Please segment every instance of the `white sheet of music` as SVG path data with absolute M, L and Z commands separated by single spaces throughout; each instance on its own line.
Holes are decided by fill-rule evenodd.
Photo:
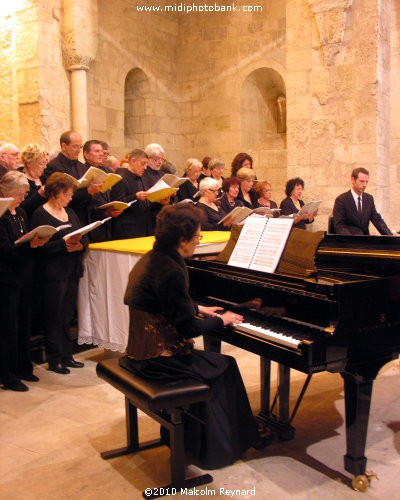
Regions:
M 249 217 L 246 221 L 228 263 L 230 265 L 252 269 L 271 273 L 275 271 L 285 246 L 288 237 L 293 224 L 293 219 L 283 218 Z

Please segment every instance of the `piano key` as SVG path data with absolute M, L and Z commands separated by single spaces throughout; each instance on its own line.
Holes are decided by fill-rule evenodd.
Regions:
M 248 333 L 262 335 L 263 338 L 270 340 L 280 345 L 292 348 L 298 349 L 302 341 L 291 336 L 275 330 L 257 325 L 253 323 L 243 322 L 234 326 L 236 330 L 243 331 Z

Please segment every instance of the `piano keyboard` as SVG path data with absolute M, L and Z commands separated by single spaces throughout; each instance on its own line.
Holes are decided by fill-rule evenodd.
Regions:
M 299 350 L 299 347 L 302 341 L 284 332 L 279 329 L 271 329 L 260 325 L 254 322 L 249 322 L 245 321 L 241 323 L 234 326 L 235 330 L 242 332 L 249 333 L 263 339 L 271 341 L 282 346 L 288 347 L 292 349 Z

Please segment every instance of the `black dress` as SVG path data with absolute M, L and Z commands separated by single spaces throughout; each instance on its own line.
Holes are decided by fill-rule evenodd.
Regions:
M 155 335 L 162 338 L 161 332 L 137 328 L 136 315 L 146 314 L 161 318 L 176 331 L 176 345 L 198 335 L 209 333 L 215 329 L 224 327 L 220 317 L 209 317 L 202 321 L 195 318 L 197 307 L 193 304 L 189 295 L 189 283 L 187 270 L 184 260 L 175 250 L 170 251 L 159 249 L 156 244 L 154 250 L 145 255 L 131 271 L 125 297 L 125 303 L 129 305 L 130 315 L 130 328 L 128 346 L 128 354 L 143 352 L 142 359 L 121 358 L 121 365 L 136 374 L 150 379 L 168 381 L 193 379 L 205 382 L 211 387 L 212 395 L 210 401 L 194 404 L 188 410 L 195 418 L 184 415 L 185 431 L 185 449 L 192 463 L 206 469 L 214 469 L 231 464 L 257 440 L 258 433 L 238 367 L 234 358 L 217 353 L 193 350 L 184 352 L 177 349 L 172 356 L 158 356 L 147 358 L 146 353 L 148 348 L 154 354 L 159 343 L 152 343 L 148 337 Z M 168 342 L 173 352 L 175 346 Z M 143 351 L 143 343 L 148 344 Z
M 241 201 L 244 204 L 242 205 L 248 207 L 246 208 L 254 209 L 258 207 L 258 199 L 257 195 L 253 189 L 252 188 L 249 192 L 251 203 L 250 203 L 244 198 L 243 193 L 241 189 L 239 189 L 239 193 L 237 199 Z
M 56 227 L 69 223 L 71 227 L 58 231 L 44 246 L 37 249 L 37 264 L 43 295 L 43 318 L 46 341 L 46 354 L 48 363 L 53 366 L 72 357 L 73 342 L 70 333 L 71 324 L 75 316 L 79 280 L 83 273 L 82 256 L 87 243 L 87 239 L 84 235 L 81 240 L 84 250 L 75 252 L 67 252 L 64 236 L 81 227 L 80 221 L 74 211 L 69 206 L 65 209 L 68 215 L 68 222 L 64 222 L 54 217 L 42 206 L 33 213 L 31 224 L 32 229 L 41 225 L 49 225 Z
M 194 185 L 190 180 L 188 180 L 182 184 L 179 188 L 178 192 L 177 193 L 177 197 L 178 201 L 183 201 L 181 200 L 189 199 L 193 201 L 197 201 L 194 197 L 195 194 L 199 192 L 199 188 Z
M 21 377 L 32 375 L 33 367 L 30 357 L 29 345 L 31 328 L 32 273 L 33 263 L 33 252 L 28 243 L 14 245 L 15 241 L 27 232 L 27 222 L 26 213 L 18 206 L 14 217 L 8 209 L 0 219 L 0 318 L 0 379 L 5 386 L 20 381 Z
M 243 202 L 237 198 L 235 199 L 233 204 L 230 203 L 228 197 L 226 193 L 224 193 L 218 202 L 218 206 L 227 214 L 231 212 L 234 208 L 244 206 Z
M 299 210 L 298 209 L 295 205 L 290 197 L 288 197 L 281 201 L 280 207 L 281 211 L 281 215 L 286 215 L 297 214 Z M 310 221 L 302 220 L 292 226 L 299 229 L 306 229 L 306 225 Z M 299 199 L 300 207 L 304 207 L 304 201 L 300 200 Z
M 201 208 L 205 214 L 207 219 L 202 223 L 201 228 L 204 231 L 216 231 L 220 230 L 225 231 L 228 229 L 222 224 L 217 224 L 226 214 L 220 207 L 219 210 L 215 210 L 204 203 L 198 202 L 197 207 Z

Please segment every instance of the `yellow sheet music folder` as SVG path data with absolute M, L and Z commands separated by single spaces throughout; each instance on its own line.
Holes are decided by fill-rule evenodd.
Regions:
M 90 244 L 88 249 L 92 250 L 111 251 L 117 252 L 130 253 L 144 254 L 152 249 L 155 239 L 153 235 L 148 237 L 136 238 L 121 240 L 117 240 Z M 200 244 L 203 248 L 208 244 L 212 245 L 218 243 L 225 244 L 229 239 L 230 235 L 230 231 L 203 231 L 201 233 L 203 237 L 200 242 Z

